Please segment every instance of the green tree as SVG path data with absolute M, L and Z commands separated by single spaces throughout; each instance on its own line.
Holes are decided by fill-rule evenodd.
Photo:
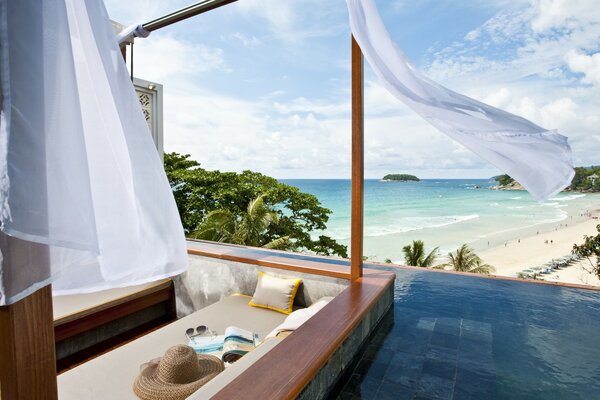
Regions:
M 507 185 L 515 181 L 514 180 L 514 179 L 508 175 L 506 174 L 502 175 L 500 175 L 496 177 L 495 178 L 500 185 Z
M 249 203 L 246 211 L 239 216 L 234 214 L 230 211 L 224 209 L 211 211 L 197 230 L 189 236 L 193 238 L 251 246 L 268 248 L 286 250 L 290 247 L 289 237 L 286 236 L 266 242 L 266 233 L 270 226 L 278 223 L 278 215 L 274 210 L 264 203 L 264 196 L 261 195 Z
M 480 257 L 474 253 L 474 251 L 466 244 L 464 244 L 453 253 L 452 252 L 448 254 L 449 262 L 445 265 L 451 266 L 455 271 L 475 273 L 488 274 L 496 270 L 494 267 L 488 264 L 483 263 Z
M 587 257 L 590 262 L 592 266 L 592 273 L 594 273 L 600 278 L 600 223 L 596 228 L 599 234 L 595 236 L 584 235 L 584 243 L 580 245 L 573 245 L 573 253 L 579 256 L 583 257 Z M 597 258 L 593 261 L 589 257 L 595 257 Z
M 424 242 L 420 240 L 414 240 L 411 244 L 407 245 L 402 248 L 406 264 L 412 266 L 425 267 L 429 267 L 433 265 L 437 256 L 438 252 L 438 247 L 434 248 L 429 254 L 425 255 L 425 251 Z
M 272 205 L 272 211 L 277 214 L 277 224 L 271 223 L 264 232 L 264 244 L 285 237 L 289 238 L 288 250 L 307 250 L 319 254 L 347 257 L 347 247 L 324 235 L 316 237 L 311 236 L 311 232 L 325 230 L 331 211 L 323 206 L 314 195 L 302 192 L 298 188 L 281 183 L 275 179 L 256 172 L 248 171 L 237 173 L 205 170 L 189 156 L 176 153 L 165 153 L 164 158 L 165 170 L 175 197 L 185 233 L 189 235 L 197 231 L 207 218 L 209 213 L 216 210 L 226 210 L 239 218 L 245 213 L 250 202 L 263 194 L 263 201 Z

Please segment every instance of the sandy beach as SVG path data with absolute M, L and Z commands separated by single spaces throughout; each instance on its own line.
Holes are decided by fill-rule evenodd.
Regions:
M 517 273 L 528 268 L 545 264 L 555 258 L 559 258 L 570 254 L 574 243 L 582 243 L 584 235 L 596 235 L 596 225 L 600 224 L 599 213 L 594 211 L 587 220 L 571 224 L 557 224 L 554 230 L 537 234 L 527 237 L 512 240 L 505 244 L 482 251 L 478 253 L 485 262 L 492 265 L 496 268 L 495 275 L 516 277 Z M 586 258 L 580 262 L 545 276 L 544 279 L 550 281 L 592 285 L 600 286 L 600 279 L 596 276 L 589 273 L 591 266 Z

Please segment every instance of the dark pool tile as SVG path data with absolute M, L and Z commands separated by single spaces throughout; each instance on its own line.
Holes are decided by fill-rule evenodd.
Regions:
M 376 399 L 377 391 L 381 383 L 381 380 L 366 378 L 356 374 L 354 374 L 350 379 L 346 385 L 342 390 L 343 393 L 350 394 L 358 397 L 365 400 Z
M 454 335 L 459 335 L 460 331 L 460 319 L 454 318 L 438 318 L 436 323 L 434 332 L 438 332 L 443 333 Z
M 430 344 L 433 346 L 437 346 L 449 348 L 453 349 L 457 349 L 459 344 L 459 336 L 445 333 L 437 332 L 435 330 L 431 337 Z
M 489 343 L 491 344 L 493 340 L 493 337 L 491 333 L 471 331 L 472 332 L 466 331 L 461 331 L 460 335 L 462 340 L 465 340 L 473 342 L 478 342 Z
M 409 353 L 401 352 L 396 352 L 390 362 L 390 367 L 400 368 L 403 367 L 412 367 L 416 366 L 419 368 L 421 368 L 423 364 L 424 358 L 422 355 L 418 355 Z
M 474 331 L 491 332 L 491 324 L 487 322 L 466 319 L 462 319 L 461 322 L 461 329 L 463 330 L 470 331 Z
M 401 384 L 407 386 L 414 386 L 418 381 L 421 374 L 423 363 L 423 357 L 416 357 L 406 354 L 407 358 L 403 358 L 401 362 L 397 363 L 391 362 L 383 378 L 383 382 L 388 382 L 396 384 Z
M 458 350 L 456 349 L 445 347 L 430 345 L 425 353 L 425 357 L 427 358 L 446 361 L 456 361 L 458 353 Z
M 420 318 L 416 324 L 416 328 L 422 330 L 430 331 L 430 332 L 434 330 L 436 323 L 436 319 L 434 318 Z
M 463 320 L 461 326 L 460 334 L 462 339 L 474 342 L 478 342 L 491 343 L 493 339 L 492 328 L 490 323 L 478 321 L 468 320 Z
M 486 400 L 490 400 L 494 397 L 489 397 L 487 396 L 483 397 L 479 394 L 473 394 L 465 391 L 461 389 L 455 387 L 453 394 L 452 400 L 481 400 L 485 399 Z
M 491 375 L 495 375 L 495 368 L 493 360 L 485 359 L 470 359 L 460 358 L 460 354 L 457 363 L 457 369 L 464 370 L 477 371 L 483 374 Z
M 386 349 L 386 350 L 397 351 L 398 348 L 402 346 L 403 343 L 409 342 L 413 340 L 413 335 L 408 334 L 393 334 L 395 335 L 390 335 L 387 339 L 385 343 L 382 347 Z
M 494 398 L 494 393 L 495 385 L 491 382 L 478 382 L 480 383 L 472 382 L 468 383 L 464 382 L 461 384 L 456 383 L 454 388 L 455 398 L 462 396 L 461 398 L 489 399 Z
M 443 361 L 432 359 L 426 358 L 422 370 L 423 374 L 427 374 L 435 376 L 446 379 L 453 380 L 455 376 L 456 370 L 456 362 Z
M 394 356 L 395 352 L 388 351 L 382 350 L 380 351 L 374 356 L 373 361 L 379 363 L 388 364 Z
M 394 349 L 395 351 L 414 354 L 419 355 L 423 355 L 429 346 L 430 334 L 426 331 L 421 331 L 424 332 L 419 335 L 412 332 L 403 335 L 397 343 Z
M 363 355 L 362 358 L 368 360 L 373 360 L 380 350 L 380 347 L 376 345 L 370 344 L 372 345 L 367 346 Z
M 377 379 L 381 380 L 385 374 L 389 364 L 389 359 L 387 362 L 368 360 L 362 360 L 360 361 L 355 370 L 354 373 L 364 377 L 365 378 Z
M 456 372 L 456 380 L 460 383 L 464 381 L 469 382 L 480 382 L 487 381 L 492 382 L 496 379 L 494 373 L 484 369 L 470 368 L 466 369 L 459 365 Z
M 415 393 L 415 398 L 442 400 L 450 400 L 452 397 L 454 385 L 453 380 L 445 379 L 439 377 L 426 374 L 422 374 L 421 378 L 417 386 L 417 389 Z
M 407 386 L 391 382 L 386 382 L 384 381 L 379 387 L 376 398 L 378 400 L 409 400 L 413 398 L 414 392 L 414 387 Z
M 362 399 L 358 396 L 348 392 L 342 392 L 337 398 L 336 400 L 359 400 Z

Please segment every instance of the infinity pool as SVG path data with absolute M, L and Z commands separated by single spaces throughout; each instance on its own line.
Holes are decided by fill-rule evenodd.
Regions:
M 428 271 L 393 269 L 397 273 L 394 305 L 363 354 L 350 379 L 342 389 L 339 399 L 562 399 L 600 399 L 600 291 L 483 278 Z

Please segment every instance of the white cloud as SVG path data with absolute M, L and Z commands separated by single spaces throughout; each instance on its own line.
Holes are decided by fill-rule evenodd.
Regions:
M 127 26 L 133 24 L 144 23 L 188 5 L 189 1 L 183 0 L 129 0 L 125 1 L 121 0 L 104 0 L 107 9 L 111 18 Z
M 534 31 L 541 32 L 553 29 L 561 29 L 565 28 L 572 29 L 576 29 L 580 28 L 582 24 L 597 23 L 600 21 L 600 14 L 598 11 L 598 3 L 594 0 L 536 0 L 533 4 L 536 14 L 532 21 L 531 25 Z
M 235 31 L 226 31 L 210 43 L 183 30 L 169 31 L 169 35 L 154 33 L 150 39 L 136 41 L 136 75 L 165 84 L 165 150 L 191 154 L 209 169 L 234 170 L 252 169 L 279 177 L 348 177 L 350 170 L 350 127 L 347 70 L 328 71 L 330 86 L 310 95 L 291 86 L 272 84 L 251 98 L 240 86 L 238 94 L 224 95 L 208 89 L 207 79 L 232 70 L 227 58 L 243 45 L 255 52 L 264 51 L 271 40 L 283 41 L 281 50 L 313 45 L 317 38 L 323 38 L 347 29 L 344 2 L 266 0 L 243 0 L 225 8 L 221 15 L 235 22 Z M 573 1 L 574 7 L 564 10 L 571 1 L 537 1 L 516 3 L 496 0 L 497 14 L 479 27 L 466 32 L 463 40 L 434 52 L 425 70 L 428 75 L 453 89 L 530 119 L 541 126 L 559 130 L 570 137 L 576 164 L 588 164 L 595 160 L 600 139 L 600 77 L 597 39 L 600 35 L 599 13 L 588 6 L 593 2 Z M 390 172 L 413 172 L 424 177 L 492 176 L 495 169 L 427 124 L 391 95 L 379 82 L 367 80 L 365 84 L 366 140 L 366 176 L 377 177 Z M 140 9 L 153 18 L 185 4 L 136 0 L 125 2 L 107 1 L 126 15 Z M 306 73 L 323 73 L 322 60 L 315 60 Z M 476 7 L 489 7 L 489 1 L 477 0 Z M 123 17 L 121 22 L 127 23 L 130 17 Z M 269 79 L 258 75 L 257 81 Z
M 150 39 L 138 39 L 134 46 L 134 73 L 138 76 L 162 82 L 173 76 L 184 76 L 188 79 L 190 75 L 198 76 L 209 71 L 216 70 L 227 72 L 231 71 L 224 59 L 223 50 L 206 46 L 202 44 L 194 43 L 176 39 L 170 36 L 162 36 L 158 33 Z
M 600 56 L 598 52 L 600 32 L 600 10 L 596 1 L 534 0 L 528 4 L 504 8 L 478 28 L 468 33 L 464 40 L 436 52 L 426 73 L 434 79 L 460 92 L 529 119 L 538 124 L 549 129 L 556 129 L 570 138 L 575 164 L 591 164 L 597 159 L 597 142 L 600 102 Z M 596 85 L 591 87 L 580 86 L 579 82 Z M 579 79 L 572 73 L 581 74 Z
M 236 3 L 237 10 L 244 16 L 266 22 L 275 39 L 291 43 L 298 43 L 308 39 L 334 35 L 347 28 L 347 24 L 340 24 L 337 17 L 346 12 L 344 3 L 340 0 L 333 1 L 311 0 L 296 1 L 282 0 L 244 0 Z
M 569 51 L 565 57 L 567 64 L 571 71 L 578 73 L 582 73 L 584 75 L 583 82 L 600 85 L 600 53 L 597 53 L 590 55 L 583 54 L 576 50 Z
M 245 47 L 249 48 L 253 48 L 261 44 L 261 41 L 255 36 L 249 36 L 244 34 L 240 32 L 236 32 L 234 33 L 229 35 L 229 37 L 237 40 L 241 42 Z

